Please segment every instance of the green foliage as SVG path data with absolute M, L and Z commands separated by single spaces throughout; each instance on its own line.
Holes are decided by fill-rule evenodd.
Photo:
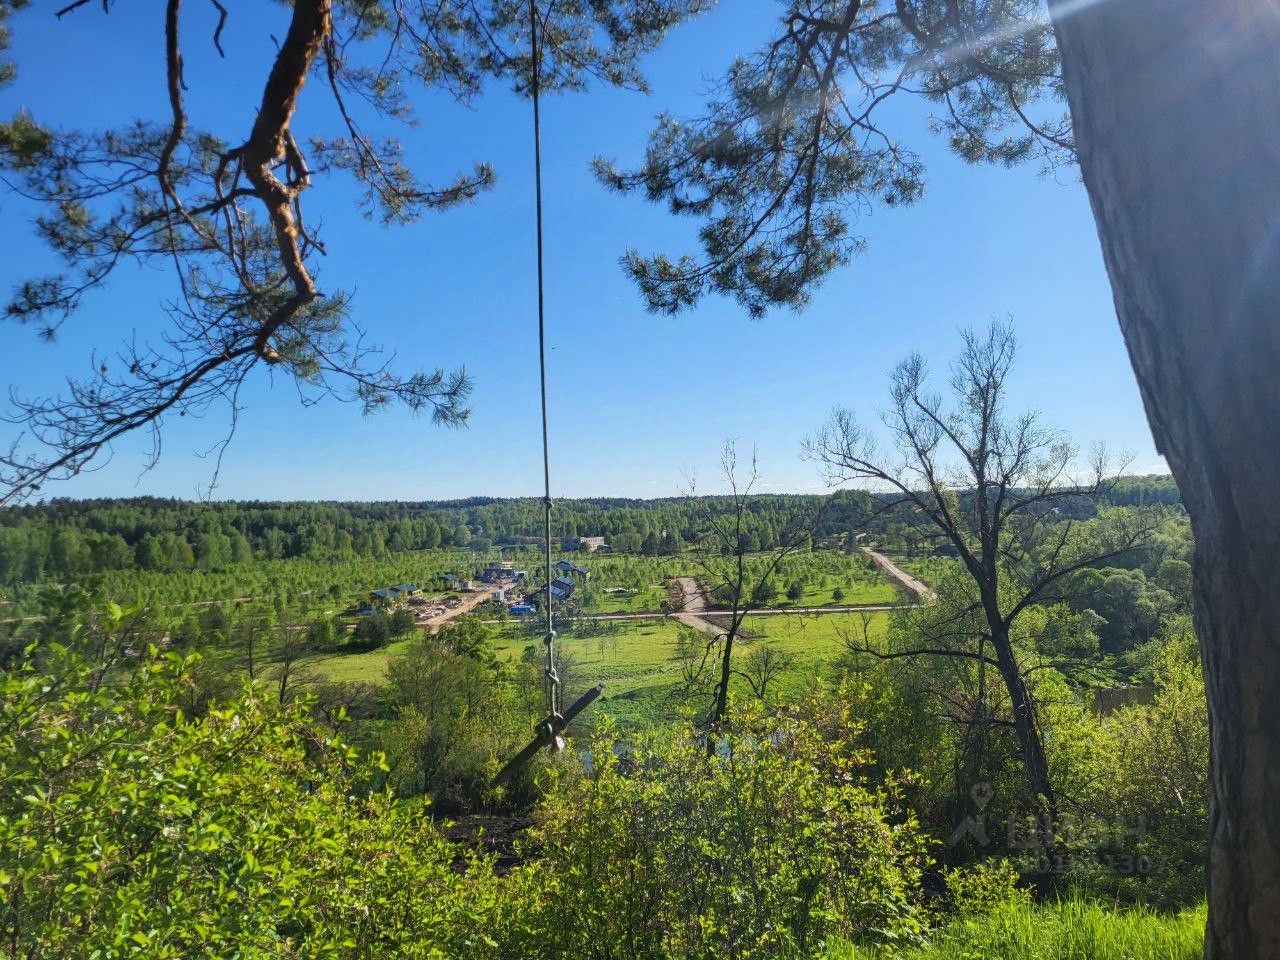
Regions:
M 677 722 L 625 741 L 607 725 L 592 742 L 585 769 L 577 751 L 546 757 L 512 791 L 537 807 L 521 863 L 504 876 L 443 838 L 417 793 L 430 793 L 446 804 L 501 801 L 485 787 L 495 768 L 528 734 L 499 633 L 473 617 L 399 646 L 381 695 L 386 718 L 377 728 L 391 756 L 363 757 L 333 734 L 371 693 L 355 686 L 322 688 L 318 700 L 280 703 L 273 694 L 201 675 L 211 664 L 197 656 L 122 653 L 144 614 L 111 605 L 68 607 L 62 632 L 75 649 L 53 641 L 24 652 L 0 679 L 0 956 L 560 958 L 568 955 L 655 958 L 814 956 L 831 944 L 830 957 L 934 960 L 1180 957 L 1204 921 L 1196 910 L 1168 918 L 1076 902 L 1033 908 L 1001 862 L 944 873 L 947 896 L 932 900 L 923 893 L 932 843 L 910 807 L 923 795 L 921 775 L 889 772 L 916 757 L 942 771 L 950 757 L 923 692 L 895 682 L 889 671 L 864 674 L 862 687 L 818 688 L 779 714 L 735 705 L 709 752 L 704 730 Z M 1063 789 L 1089 810 L 1148 820 L 1135 855 L 1162 859 L 1163 871 L 1120 877 L 1100 832 L 1074 836 L 1071 882 L 1081 889 L 1172 903 L 1196 901 L 1194 858 L 1203 847 L 1206 729 L 1193 637 L 1170 637 L 1154 662 L 1157 698 L 1099 719 L 1076 706 L 1061 679 L 1040 688 Z M 898 749 L 893 756 L 874 757 L 867 743 Z
M 1076 852 L 1069 879 L 1088 890 L 1161 905 L 1195 903 L 1204 893 L 1204 852 L 1208 842 L 1209 736 L 1207 705 L 1194 636 L 1188 633 L 1170 640 L 1159 653 L 1155 667 L 1155 693 L 1152 702 L 1128 705 L 1100 718 L 1071 705 L 1058 704 L 1049 709 L 1050 729 L 1054 730 L 1052 757 L 1067 794 L 1075 800 L 1069 815 L 1067 839 Z
M 492 798 L 489 783 L 504 761 L 520 749 L 529 736 L 533 718 L 522 710 L 511 683 L 501 670 L 495 656 L 489 628 L 472 617 L 435 635 L 421 633 L 388 663 L 382 697 L 390 718 L 380 729 L 379 738 L 387 757 L 391 782 L 401 796 L 429 795 L 447 809 L 476 807 Z M 530 796 L 527 778 L 517 782 L 506 795 L 526 798 Z
M 534 942 L 521 944 L 510 954 L 531 957 L 591 956 L 720 958 L 775 956 L 817 949 L 829 937 L 839 935 L 867 942 L 909 942 L 922 936 L 926 917 L 917 895 L 926 842 L 891 783 L 872 788 L 864 777 L 870 757 L 857 745 L 858 725 L 839 707 L 827 700 L 810 702 L 797 714 L 774 718 L 748 710 L 734 710 L 734 727 L 719 737 L 710 756 L 702 733 L 684 724 L 629 743 L 624 750 L 608 731 L 593 741 L 590 752 L 594 766 L 584 775 L 552 789 L 529 841 L 540 857 L 520 874 L 531 889 L 524 899 Z
M 749 602 L 753 606 L 761 607 L 770 605 L 778 596 L 777 584 L 771 579 L 766 579 L 756 584 L 751 593 Z M 733 603 L 732 597 L 727 601 L 717 592 L 717 598 L 723 602 Z
M 826 954 L 827 960 L 1199 960 L 1203 954 L 1205 915 L 1203 906 L 1167 916 L 1144 909 L 1119 909 L 1091 901 L 1075 899 L 1035 907 L 1019 900 L 999 905 L 988 913 L 944 927 L 927 947 L 905 949 L 840 946 Z
M 104 954 L 189 955 L 198 935 L 210 956 L 234 941 L 246 956 L 558 956 L 608 943 L 622 956 L 812 955 L 833 938 L 903 949 L 881 957 L 1002 956 L 980 938 L 981 917 L 1065 939 L 1058 908 L 1030 907 L 998 859 L 1025 801 L 1005 693 L 992 671 L 963 656 L 882 660 L 857 650 L 976 645 L 983 633 L 953 559 L 939 555 L 904 562 L 938 587 L 936 604 L 890 614 L 747 617 L 733 693 L 743 699 L 768 676 L 769 702 L 791 705 L 779 718 L 741 710 L 711 759 L 698 732 L 675 723 L 690 695 L 682 670 L 708 640 L 668 619 L 565 626 L 559 667 L 571 692 L 605 680 L 607 693 L 572 729 L 581 737 L 614 716 L 635 742 L 606 728 L 590 752 L 597 768 L 578 773 L 578 751 L 543 757 L 504 792 L 488 788 L 493 771 L 525 742 L 543 701 L 537 625 L 463 617 L 431 635 L 390 636 L 412 620 L 403 609 L 357 620 L 382 627 L 376 649 L 353 653 L 342 606 L 376 586 L 407 582 L 431 588 L 446 571 L 472 577 L 496 553 L 414 548 L 421 536 L 466 526 L 484 541 L 524 523 L 524 500 L 425 508 L 232 505 L 191 527 L 184 509 L 70 505 L 0 512 L 0 541 L 19 545 L 8 568 L 78 569 L 77 586 L 18 586 L 19 610 L 38 610 L 45 619 L 14 625 L 0 647 L 5 688 L 0 738 L 0 871 L 16 880 L 0 907 L 37 954 L 87 955 L 100 942 Z M 1208 736 L 1203 693 L 1187 609 L 1189 531 L 1172 512 L 1154 549 L 1078 576 L 1087 589 L 1023 609 L 1012 640 L 1027 665 L 1060 801 L 1066 867 L 1057 888 L 1167 907 L 1196 903 L 1203 888 Z M 529 862 L 502 879 L 444 842 L 424 819 L 427 801 L 436 814 L 538 805 L 538 826 L 523 850 Z M 771 582 L 788 589 L 770 605 L 865 601 L 888 587 L 863 554 L 823 548 L 786 557 Z M 593 574 L 576 595 L 587 609 L 654 609 L 665 595 L 664 577 L 693 573 L 688 557 L 613 554 L 578 558 Z M 683 532 L 678 506 L 595 508 L 583 501 L 585 530 L 636 521 L 660 543 L 659 521 Z M 1090 686 L 1110 676 L 1153 685 L 1152 701 L 1094 714 Z M 972 807 L 972 786 L 982 784 L 987 841 L 943 845 Z M 1138 945 L 1159 921 L 1143 914 L 1099 914 L 1097 938 L 1133 926 Z M 171 568 L 95 570 L 97 562 L 137 564 L 140 543 Z M 942 868 L 948 895 L 925 903 L 921 869 Z M 382 768 L 339 744 L 334 733 L 386 752 Z M 246 692 L 243 675 L 251 639 L 258 677 L 272 682 Z M 146 654 L 166 637 L 187 656 Z M 501 555 L 536 570 L 523 545 Z M 212 823 L 232 834 L 205 850 Z M 1078 517 L 1079 535 L 1112 517 Z M 255 556 L 235 559 L 237 536 Z
M 181 707 L 194 660 L 174 656 L 147 658 L 109 682 L 66 649 L 55 648 L 42 672 L 29 664 L 0 678 L 0 950 L 10 956 L 282 957 L 466 956 L 479 940 L 493 902 L 487 873 L 478 866 L 465 875 L 451 868 L 457 853 L 436 831 L 421 808 L 398 805 L 376 787 L 381 771 L 311 723 L 303 706 L 279 708 L 251 694 L 193 720 Z
M 1179 610 L 1188 608 L 1190 599 L 1190 567 L 1183 570 L 1177 565 L 1180 561 L 1165 561 L 1172 565 L 1165 568 L 1166 582 L 1185 593 L 1179 599 L 1157 584 L 1150 582 L 1142 569 L 1105 568 L 1084 570 L 1074 576 L 1069 590 L 1076 607 L 1094 611 L 1101 619 L 1095 627 L 1104 649 L 1114 652 L 1122 651 L 1150 640 L 1158 630 L 1162 619 Z
M 1026 905 L 1031 899 L 1029 892 L 1017 885 L 1017 873 L 1008 863 L 998 860 L 981 863 L 971 869 L 953 869 L 945 872 L 949 911 L 952 916 L 961 918 L 982 917 L 1005 905 Z

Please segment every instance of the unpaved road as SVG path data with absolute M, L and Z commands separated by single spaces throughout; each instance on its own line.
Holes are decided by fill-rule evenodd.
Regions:
M 706 611 L 706 599 L 704 591 L 696 579 L 692 577 L 678 577 L 673 579 L 679 597 L 675 611 L 672 615 L 677 621 L 705 633 L 714 634 L 723 633 L 723 628 L 699 615 Z
M 465 597 L 460 605 L 452 608 L 448 608 L 440 615 L 415 618 L 418 625 L 425 627 L 433 631 L 449 621 L 471 612 L 477 607 L 491 598 L 492 590 L 482 590 L 470 594 Z
M 751 609 L 748 615 L 752 617 L 764 616 L 814 615 L 893 611 L 910 607 L 910 604 L 857 604 L 802 607 L 787 607 Z M 573 617 L 574 620 L 593 621 L 628 621 L 661 619 L 669 616 L 676 619 L 691 615 L 689 611 L 674 613 L 656 610 L 617 613 L 580 614 Z M 731 610 L 704 610 L 707 616 L 731 616 Z
M 886 556 L 866 546 L 861 548 L 887 577 L 912 594 L 921 602 L 929 602 L 936 597 L 935 592 L 927 585 L 902 569 Z

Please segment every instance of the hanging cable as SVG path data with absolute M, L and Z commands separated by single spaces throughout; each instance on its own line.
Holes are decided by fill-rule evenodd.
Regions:
M 540 55 L 536 0 L 529 0 L 532 69 L 531 85 L 535 171 L 538 328 L 544 482 L 544 554 L 546 634 L 546 662 L 545 685 L 548 716 L 536 725 L 534 738 L 499 770 L 493 781 L 494 786 L 503 786 L 543 748 L 558 750 L 564 746 L 563 732 L 575 718 L 602 694 L 604 686 L 599 684 L 585 692 L 565 709 L 562 702 L 562 687 L 556 668 L 553 608 L 551 526 L 552 505 L 550 475 L 543 267 L 543 226 L 540 131 Z
M 550 717 L 560 713 L 560 683 L 555 662 L 555 637 L 553 617 L 551 522 L 552 506 L 549 457 L 549 445 L 543 263 L 543 227 L 540 122 L 540 81 L 541 53 L 539 42 L 536 0 L 529 0 L 529 18 L 531 34 L 531 95 L 533 110 L 537 304 L 543 462 L 544 473 L 544 556 L 546 633 L 544 639 L 546 651 L 545 684 L 547 709 Z

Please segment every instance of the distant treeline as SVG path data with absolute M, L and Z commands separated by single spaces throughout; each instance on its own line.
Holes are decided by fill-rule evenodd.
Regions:
M 164 571 L 213 570 L 255 559 L 379 557 L 404 551 L 462 547 L 480 550 L 540 543 L 543 504 L 536 498 L 477 498 L 448 501 L 400 502 L 198 502 L 156 498 L 85 500 L 56 499 L 40 504 L 0 509 L 0 585 L 29 584 L 121 569 Z M 556 501 L 556 536 L 603 536 L 615 550 L 633 553 L 671 553 L 697 538 L 717 498 L 663 499 L 592 498 Z M 746 535 L 751 549 L 772 549 L 799 515 L 812 514 L 815 539 L 844 542 L 854 533 L 868 532 L 894 540 L 895 515 L 882 495 L 842 490 L 829 497 L 762 495 L 752 500 Z M 1178 492 L 1169 476 L 1123 478 L 1110 497 L 1115 505 L 1179 504 Z

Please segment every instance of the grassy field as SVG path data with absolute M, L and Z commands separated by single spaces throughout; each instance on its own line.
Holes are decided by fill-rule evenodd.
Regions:
M 625 727 L 646 726 L 674 716 L 683 700 L 680 689 L 681 667 L 676 654 L 680 625 L 674 620 L 617 622 L 598 634 L 578 637 L 571 634 L 561 638 L 561 649 L 571 664 L 568 674 L 570 684 L 584 688 L 598 682 L 605 682 L 605 692 L 595 712 L 609 714 Z M 842 649 L 842 637 L 854 631 L 861 636 L 862 616 L 857 614 L 832 614 L 826 615 L 753 617 L 744 624 L 748 636 L 737 648 L 737 656 L 745 659 L 764 644 L 774 646 L 792 658 L 790 668 L 778 682 L 780 692 L 797 691 Z M 517 659 L 530 639 L 510 634 L 499 643 L 500 656 Z M 868 625 L 873 635 L 882 633 L 888 622 L 888 613 L 868 614 Z
M 822 606 L 842 604 L 890 604 L 901 599 L 895 587 L 861 554 L 849 555 L 828 550 L 791 555 L 783 560 L 773 578 L 778 594 L 768 606 L 775 608 Z M 657 611 L 667 597 L 664 580 L 676 576 L 705 576 L 702 563 L 692 553 L 669 557 L 641 557 L 622 555 L 580 556 L 577 561 L 592 573 L 584 610 L 595 613 Z M 772 558 L 766 554 L 754 554 L 747 559 L 752 568 L 762 569 Z M 802 594 L 798 602 L 787 599 L 786 589 L 792 582 L 802 585 Z M 837 600 L 834 593 L 841 590 L 842 598 Z
M 935 556 L 922 556 L 916 557 L 887 554 L 901 568 L 924 582 L 937 585 L 949 567 L 959 562 L 954 558 Z
M 606 692 L 593 713 L 613 716 L 624 728 L 646 726 L 674 716 L 682 701 L 679 688 L 682 667 L 675 656 L 680 623 L 667 619 L 616 622 L 595 627 L 587 634 L 568 632 L 560 638 L 563 673 L 571 687 L 582 689 L 603 681 Z M 797 691 L 841 650 L 843 637 L 862 634 L 864 614 L 841 614 L 752 617 L 745 624 L 746 636 L 736 650 L 741 663 L 759 648 L 768 644 L 788 655 L 789 669 L 776 681 L 780 694 Z M 345 655 L 326 654 L 309 659 L 307 670 L 333 681 L 381 683 L 389 659 L 403 652 L 409 642 L 404 639 L 379 650 Z M 495 646 L 499 657 L 511 663 L 519 659 L 527 646 L 539 642 L 520 625 L 515 623 L 500 626 Z M 875 635 L 884 631 L 890 614 L 879 612 L 865 615 L 868 629 Z
M 1139 909 L 1120 909 L 1112 905 L 1073 900 L 1058 904 L 1003 906 L 991 915 L 945 928 L 928 947 L 916 949 L 860 949 L 850 946 L 832 948 L 825 960 L 1025 960 L 1197 960 L 1202 956 L 1205 919 L 1204 907 L 1170 915 Z
M 360 682 L 380 684 L 384 681 L 387 663 L 394 657 L 402 654 L 408 647 L 411 641 L 406 638 L 391 643 L 382 648 L 358 653 L 340 654 L 322 654 L 309 658 L 305 663 L 306 670 L 314 673 L 329 681 L 349 683 Z
M 832 577 L 828 580 L 806 583 L 801 598 L 793 602 L 784 595 L 779 595 L 769 606 L 773 608 L 826 606 L 833 605 L 890 604 L 900 602 L 902 598 L 895 587 L 880 575 L 876 574 L 865 578 L 850 577 L 846 578 Z M 842 597 L 838 602 L 833 595 L 836 589 L 841 589 Z
M 589 600 L 584 605 L 584 609 L 592 613 L 642 612 L 660 610 L 667 597 L 667 590 L 664 584 L 660 582 L 636 588 L 630 587 L 598 587 L 593 584 L 588 593 Z

